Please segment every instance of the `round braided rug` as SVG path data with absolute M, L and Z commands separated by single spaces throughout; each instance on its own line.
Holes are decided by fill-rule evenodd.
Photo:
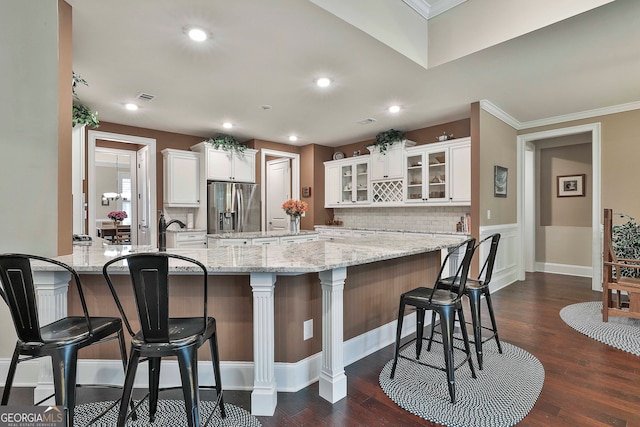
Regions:
M 608 316 L 608 322 L 602 322 L 602 301 L 594 301 L 574 304 L 564 307 L 560 312 L 560 316 L 565 323 L 579 332 L 593 339 L 608 345 L 630 353 L 636 355 L 640 356 L 640 319 L 630 318 L 618 316 Z
M 134 422 L 130 419 L 125 426 L 138 427 L 146 426 L 159 427 L 178 427 L 187 425 L 184 402 L 180 400 L 159 400 L 154 424 L 149 423 L 148 410 L 148 399 L 137 410 L 138 419 Z M 237 406 L 225 403 L 226 418 L 221 418 L 220 410 L 216 406 L 214 414 L 209 422 L 208 426 L 243 427 L 261 427 L 259 420 L 247 411 Z M 102 401 L 98 402 L 81 404 L 76 407 L 73 426 L 87 426 L 91 420 L 111 405 L 114 401 Z M 118 404 L 91 426 L 112 427 L 117 424 Z M 216 402 L 200 400 L 200 415 L 201 423 L 205 422 L 215 405 Z
M 483 344 L 483 371 L 478 370 L 474 352 L 473 357 L 477 378 L 472 378 L 468 363 L 458 368 L 455 372 L 456 404 L 451 403 L 447 385 L 446 373 L 399 357 L 394 380 L 389 379 L 393 359 L 385 365 L 379 377 L 380 385 L 389 398 L 404 409 L 422 418 L 443 425 L 464 427 L 487 426 L 495 427 L 515 425 L 525 417 L 533 407 L 542 389 L 545 374 L 543 366 L 537 358 L 522 349 L 502 341 L 503 354 L 499 354 L 494 340 Z M 444 356 L 442 344 L 434 342 L 430 352 L 426 352 L 426 342 L 423 346 L 421 360 L 432 365 L 444 367 Z M 415 357 L 415 345 L 409 345 L 401 353 L 409 357 Z M 464 352 L 456 350 L 454 358 L 457 364 L 464 359 Z

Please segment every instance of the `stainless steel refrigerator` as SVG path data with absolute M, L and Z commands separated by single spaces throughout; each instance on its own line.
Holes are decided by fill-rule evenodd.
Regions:
M 209 234 L 229 232 L 245 232 L 260 231 L 260 196 L 259 185 L 255 184 L 234 183 L 210 181 L 207 186 L 207 201 L 208 205 L 207 209 L 208 229 Z

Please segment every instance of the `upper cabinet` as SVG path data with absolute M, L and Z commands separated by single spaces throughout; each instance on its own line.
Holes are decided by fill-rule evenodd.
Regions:
M 403 142 L 394 144 L 383 153 L 380 153 L 379 149 L 372 145 L 366 148 L 371 152 L 370 161 L 370 177 L 371 181 L 389 179 L 403 179 L 404 173 L 404 149 L 415 145 L 415 142 L 407 140 Z
M 452 142 L 428 144 L 410 148 L 406 150 L 406 185 L 405 202 L 412 204 L 435 204 L 442 205 L 453 204 L 466 205 L 470 203 L 471 195 L 471 178 L 470 138 L 463 138 Z
M 192 147 L 191 148 L 202 153 L 205 157 L 206 180 L 216 181 L 245 182 L 251 183 L 255 183 L 255 161 L 257 150 L 247 148 L 243 153 L 215 149 L 207 143 L 203 142 Z
M 325 162 L 325 207 L 345 207 L 369 203 L 369 155 L 364 156 L 360 156 L 329 162 Z
M 165 149 L 161 151 L 163 155 L 163 200 L 164 206 L 171 207 L 198 207 L 200 202 L 200 154 L 195 152 L 170 149 Z

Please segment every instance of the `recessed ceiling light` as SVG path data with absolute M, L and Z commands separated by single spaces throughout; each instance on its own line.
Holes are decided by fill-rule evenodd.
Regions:
M 208 34 L 203 30 L 199 28 L 191 28 L 187 30 L 187 35 L 189 36 L 191 40 L 198 42 L 202 42 L 208 39 Z
M 125 104 L 125 106 L 126 110 L 134 111 L 138 109 L 138 106 L 136 104 L 130 103 Z
M 320 87 L 328 87 L 332 82 L 330 78 L 325 77 L 321 77 L 321 78 L 316 79 L 316 84 Z
M 292 136 L 289 136 L 289 141 L 294 142 L 298 140 L 298 137 L 294 135 L 290 135 Z
M 395 105 L 388 107 L 388 111 L 392 113 L 398 113 L 400 110 L 400 106 L 396 105 Z
M 233 124 L 229 122 L 225 122 L 224 124 L 223 122 L 223 127 L 227 129 L 229 129 L 233 127 Z

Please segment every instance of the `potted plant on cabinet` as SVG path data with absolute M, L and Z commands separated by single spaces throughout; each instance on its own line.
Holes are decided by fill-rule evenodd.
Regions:
M 241 153 L 245 151 L 247 147 L 244 145 L 239 143 L 233 136 L 227 134 L 219 133 L 213 137 L 208 139 L 206 142 L 210 143 L 215 149 L 219 149 L 231 152 L 231 151 L 235 151 Z
M 81 126 L 86 125 L 96 128 L 99 126 L 99 120 L 96 113 L 93 112 L 90 108 L 79 102 L 76 89 L 79 83 L 88 86 L 88 83 L 78 74 L 74 70 L 72 78 L 72 93 L 74 101 L 72 116 L 72 127 L 79 125 Z
M 397 142 L 402 142 L 404 139 L 403 133 L 400 130 L 390 129 L 385 131 L 379 132 L 376 136 L 375 142 L 371 145 L 377 148 L 382 155 L 388 150 L 390 146 Z

